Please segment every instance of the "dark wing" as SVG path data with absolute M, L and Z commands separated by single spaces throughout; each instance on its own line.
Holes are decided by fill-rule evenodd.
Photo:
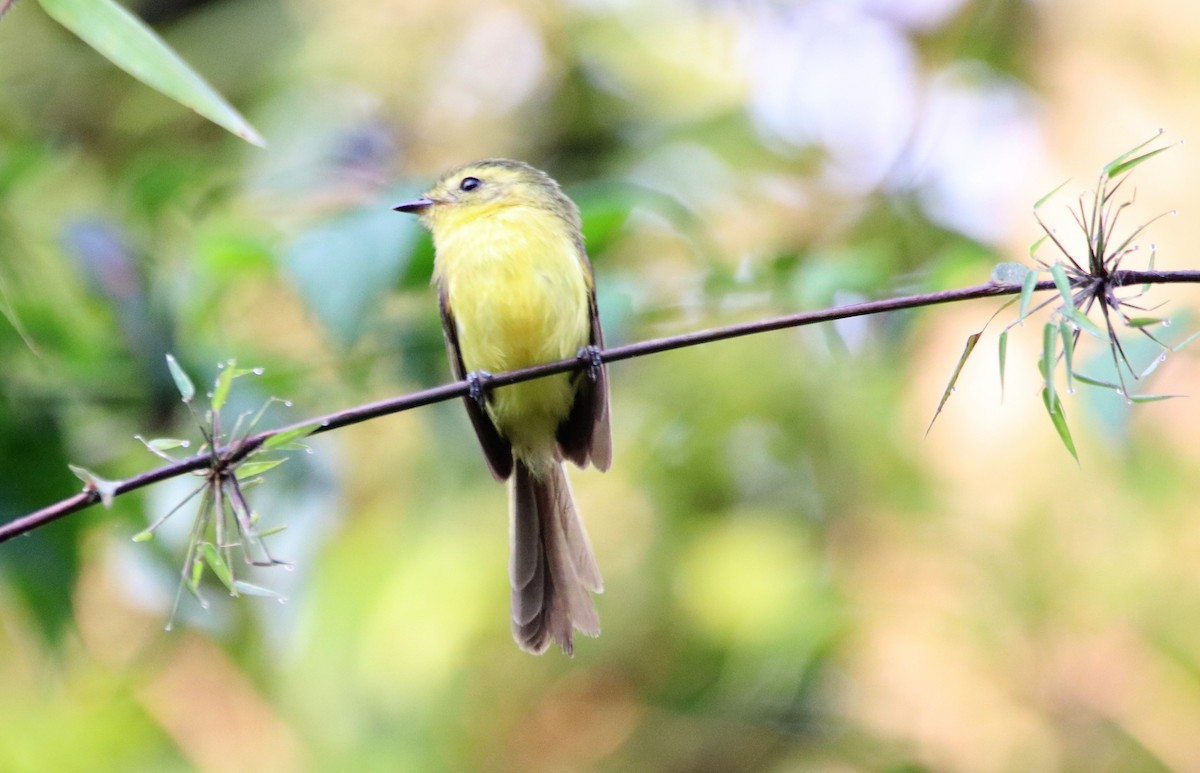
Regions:
M 577 389 L 570 413 L 565 421 L 558 427 L 557 438 L 562 455 L 582 468 L 589 462 L 601 471 L 607 470 L 611 463 L 611 436 L 609 416 L 609 395 L 606 367 L 601 366 L 593 379 L 586 368 L 578 371 L 572 376 Z M 589 296 L 591 326 L 589 344 L 602 349 L 604 345 L 597 307 L 594 287 Z
M 490 470 L 497 480 L 505 480 L 510 477 L 513 467 L 513 461 L 511 445 L 500 433 L 480 404 L 470 397 L 464 397 L 464 403 L 482 448 Z M 465 378 L 466 372 L 461 355 L 455 321 L 444 291 L 439 290 L 439 305 L 443 326 L 443 330 L 452 372 L 457 381 Z

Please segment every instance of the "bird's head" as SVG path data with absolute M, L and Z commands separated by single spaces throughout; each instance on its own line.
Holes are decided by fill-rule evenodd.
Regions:
M 461 166 L 447 173 L 421 197 L 394 207 L 396 211 L 417 214 L 425 225 L 436 232 L 444 225 L 457 224 L 510 208 L 527 207 L 554 213 L 577 231 L 580 223 L 578 209 L 554 180 L 543 172 L 523 162 L 504 159 L 486 159 Z

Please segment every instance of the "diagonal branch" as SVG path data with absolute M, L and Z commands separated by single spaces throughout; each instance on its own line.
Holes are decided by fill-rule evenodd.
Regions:
M 600 352 L 601 361 L 613 362 L 656 353 L 750 335 L 847 318 L 983 298 L 1019 294 L 1022 289 L 1020 284 L 990 282 L 959 289 L 853 304 L 822 310 L 799 313 L 611 347 Z M 418 392 L 358 406 L 251 436 L 231 446 L 213 449 L 117 482 L 112 495 L 122 495 L 157 482 L 211 467 L 215 455 L 228 463 L 240 461 L 274 435 L 314 424 L 319 425 L 312 435 L 419 407 L 468 395 L 468 381 L 458 381 Z M 100 502 L 100 494 L 91 488 L 0 526 L 0 544 Z M 1141 271 L 1121 270 L 1114 272 L 1110 281 L 1114 286 L 1173 283 L 1200 283 L 1200 271 Z M 498 387 L 586 367 L 586 363 L 573 358 L 493 375 L 489 382 L 490 387 Z M 1051 279 L 1036 284 L 1037 291 L 1055 290 L 1057 286 Z

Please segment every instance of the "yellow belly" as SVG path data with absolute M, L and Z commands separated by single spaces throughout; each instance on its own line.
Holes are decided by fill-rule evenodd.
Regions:
M 437 239 L 437 279 L 444 288 L 456 323 L 461 355 L 467 371 L 484 370 L 495 373 L 574 356 L 589 341 L 590 321 L 588 302 L 590 278 L 573 239 L 555 216 L 526 208 L 478 219 L 450 230 L 452 237 Z M 513 444 L 515 453 L 524 457 L 553 453 L 555 431 L 570 409 L 575 392 L 568 373 L 497 389 L 492 395 L 488 410 L 499 431 Z

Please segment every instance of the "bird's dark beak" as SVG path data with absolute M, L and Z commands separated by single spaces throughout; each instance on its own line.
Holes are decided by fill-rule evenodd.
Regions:
M 433 200 L 423 197 L 400 204 L 392 208 L 396 211 L 417 214 L 423 213 L 426 209 L 434 204 Z

